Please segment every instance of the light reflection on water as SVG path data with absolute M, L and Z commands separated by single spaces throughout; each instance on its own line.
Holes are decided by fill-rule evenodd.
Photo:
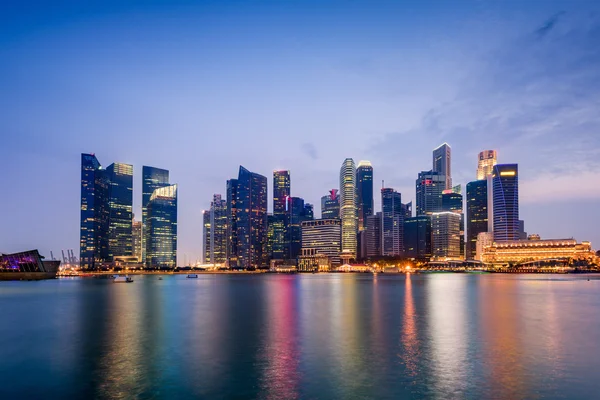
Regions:
M 75 279 L 38 282 L 0 282 L 0 308 L 2 312 L 0 358 L 0 398 L 262 398 L 266 399 L 323 398 L 594 398 L 600 386 L 596 376 L 600 366 L 600 351 L 595 343 L 600 335 L 600 281 L 579 276 L 541 276 L 438 274 L 424 275 L 313 274 L 248 276 L 202 275 L 196 280 L 174 275 L 159 281 L 155 276 L 137 277 L 133 284 L 116 284 L 104 279 Z

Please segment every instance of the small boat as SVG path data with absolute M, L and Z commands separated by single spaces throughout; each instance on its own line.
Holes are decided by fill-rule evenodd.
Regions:
M 158 280 L 163 280 L 163 278 L 161 277 L 159 277 Z
M 133 279 L 131 277 L 127 276 L 115 276 L 114 280 L 112 281 L 115 283 L 132 283 L 133 281 Z
M 198 278 L 198 275 L 196 274 L 189 274 L 188 273 L 187 278 Z

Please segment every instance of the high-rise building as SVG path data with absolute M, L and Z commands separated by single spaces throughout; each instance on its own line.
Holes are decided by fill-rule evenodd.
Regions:
M 211 245 L 210 247 L 211 239 L 211 210 L 202 210 L 203 220 L 203 243 L 202 262 L 205 264 L 209 264 L 211 261 Z
M 116 257 L 133 255 L 132 229 L 133 187 L 133 166 L 128 164 L 118 163 L 112 163 L 106 170 L 109 182 L 108 199 L 109 214 L 108 225 L 108 261 L 112 261 Z
M 133 252 L 133 256 L 136 257 L 138 262 L 142 262 L 142 221 L 136 221 L 134 217 L 132 224 L 132 230 Z
M 267 253 L 272 260 L 273 258 L 272 256 L 273 254 L 274 235 L 276 218 L 273 214 L 268 214 L 267 217 L 267 244 L 266 249 Z
M 238 179 L 231 179 L 226 182 L 227 219 L 226 221 L 227 225 L 226 233 L 227 237 L 226 250 L 226 258 L 227 266 L 231 268 L 236 268 L 238 265 L 238 247 L 237 224 L 237 213 L 238 205 L 237 201 L 238 183 Z
M 335 218 L 333 219 L 326 219 L 308 220 L 301 223 L 302 243 L 301 254 L 299 264 L 299 269 L 304 271 L 317 270 L 316 260 L 320 257 L 328 257 L 330 266 L 333 267 L 340 265 L 341 237 L 341 223 L 340 219 Z
M 433 172 L 436 172 L 445 177 L 445 182 L 444 189 L 452 189 L 451 164 L 451 148 L 446 142 L 433 150 Z
M 404 219 L 404 253 L 406 257 L 424 261 L 430 259 L 432 255 L 432 243 L 431 220 L 431 216 L 425 215 L 413 217 Z
M 448 190 L 447 190 L 442 193 L 442 211 L 448 211 L 458 213 L 462 213 L 463 207 L 463 197 L 461 194 Z
M 352 158 L 346 158 L 343 163 L 340 170 L 340 215 L 342 227 L 342 255 L 348 258 L 356 258 L 357 246 L 357 226 L 358 222 L 356 202 L 356 169 L 355 164 Z
M 364 239 L 366 243 L 365 256 L 368 258 L 378 257 L 382 255 L 381 242 L 382 236 L 381 231 L 382 213 L 378 211 L 376 214 L 367 216 L 367 220 L 366 229 Z
M 340 206 L 338 193 L 338 189 L 332 189 L 329 194 L 321 198 L 321 219 L 340 218 Z
M 493 179 L 493 222 L 494 241 L 498 241 L 519 240 L 520 235 L 519 222 L 518 164 L 498 164 L 494 166 Z
M 267 178 L 256 173 L 251 172 L 244 167 L 240 166 L 238 178 L 237 197 L 237 246 L 238 264 L 241 268 L 250 269 L 265 267 L 267 266 L 269 256 L 266 251 L 267 243 L 267 205 L 268 201 L 267 194 Z
M 430 215 L 435 212 L 440 212 L 442 209 L 442 193 L 445 189 L 446 179 L 444 175 L 434 171 L 424 171 L 419 173 L 416 182 L 416 215 Z
M 308 221 L 309 220 L 314 220 L 314 208 L 313 204 L 307 203 L 305 203 L 304 208 L 304 220 Z
M 402 211 L 405 219 L 407 218 L 411 218 L 412 216 L 412 201 L 405 204 L 402 204 Z
M 461 253 L 460 226 L 461 218 L 460 214 L 452 212 L 440 212 L 431 214 L 432 238 L 432 254 L 434 258 L 453 259 L 457 259 L 461 257 Z
M 273 237 L 271 250 L 268 255 L 274 259 L 285 259 L 289 254 L 289 246 L 290 248 L 289 235 L 288 200 L 291 194 L 291 187 L 290 172 L 286 170 L 277 170 L 273 172 L 273 219 L 272 223 Z
M 177 185 L 170 185 L 155 189 L 149 200 L 147 207 L 147 225 L 148 233 L 146 265 L 151 268 L 168 269 L 174 269 L 177 265 Z
M 146 245 L 147 235 L 146 223 L 147 215 L 147 206 L 153 193 L 157 188 L 164 187 L 169 185 L 169 170 L 146 166 L 143 166 L 142 171 L 142 178 L 143 176 L 142 186 L 142 258 L 141 262 L 145 262 Z
M 212 264 L 220 264 L 225 262 L 226 258 L 227 230 L 227 202 L 222 198 L 220 194 L 214 194 L 210 210 L 210 244 L 209 248 L 210 252 L 210 257 L 209 262 Z
M 476 255 L 476 247 L 478 234 L 484 232 L 488 232 L 488 185 L 486 179 L 469 182 L 466 187 L 466 214 L 466 233 L 467 237 L 466 244 L 466 259 L 474 259 Z
M 492 246 L 494 241 L 493 238 L 493 232 L 480 232 L 477 236 L 476 245 L 475 260 L 483 261 L 483 256 L 488 249 Z
M 493 174 L 493 169 L 497 162 L 497 152 L 494 150 L 486 150 L 479 153 L 478 161 L 477 176 L 477 180 L 485 180 L 489 176 Z
M 373 192 L 373 169 L 370 161 L 363 161 L 365 160 L 359 162 L 356 172 L 356 185 L 357 201 L 358 223 L 358 231 L 363 231 L 366 227 L 366 220 L 367 216 L 372 215 L 374 210 L 373 207 L 374 203 Z
M 527 232 L 525 230 L 525 221 L 523 220 L 519 220 L 519 240 L 527 240 L 528 238 Z
M 100 164 L 94 154 L 82 154 L 81 163 L 81 204 L 80 211 L 81 215 L 80 230 L 80 266 L 84 269 L 95 269 L 99 268 L 101 262 L 107 258 L 108 250 L 108 179 L 105 171 Z
M 401 201 L 401 194 L 390 188 L 381 188 L 382 217 L 381 230 L 382 234 L 381 245 L 381 251 L 383 256 L 400 256 L 403 252 L 403 226 L 404 214 Z
M 302 222 L 305 221 L 305 206 L 304 199 L 297 197 L 288 197 L 288 216 L 287 220 L 289 221 L 287 232 L 288 232 L 288 240 L 289 246 L 286 258 L 291 260 L 297 258 L 300 254 L 302 246 Z

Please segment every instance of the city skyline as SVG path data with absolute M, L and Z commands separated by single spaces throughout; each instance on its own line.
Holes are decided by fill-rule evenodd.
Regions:
M 375 9 L 358 4 L 352 9 L 333 4 L 328 15 L 340 23 L 332 27 L 300 5 L 250 12 L 242 20 L 239 13 L 214 4 L 173 10 L 175 17 L 189 14 L 189 22 L 176 26 L 147 9 L 107 3 L 86 17 L 85 10 L 47 13 L 43 6 L 35 16 L 18 6 L 6 12 L 0 51 L 7 62 L 2 66 L 3 102 L 8 117 L 2 121 L 3 145 L 9 149 L 1 177 L 4 185 L 14 191 L 0 202 L 7 229 L 0 230 L 0 251 L 9 253 L 37 247 L 44 255 L 78 247 L 79 154 L 92 152 L 107 160 L 133 165 L 133 213 L 140 219 L 142 165 L 155 165 L 169 170 L 178 187 L 178 259 L 201 259 L 202 215 L 214 193 L 226 194 L 225 182 L 242 165 L 268 178 L 268 193 L 272 193 L 270 174 L 273 169 L 289 169 L 294 177 L 294 194 L 319 208 L 321 196 L 339 186 L 337 170 L 344 157 L 373 162 L 375 189 L 382 180 L 415 204 L 414 183 L 417 172 L 431 170 L 431 151 L 445 141 L 452 146 L 452 183 L 474 182 L 479 151 L 497 149 L 499 163 L 519 163 L 520 218 L 526 221 L 528 231 L 548 238 L 573 237 L 600 245 L 600 234 L 592 222 L 600 219 L 596 204 L 600 195 L 598 183 L 600 117 L 596 113 L 599 57 L 584 58 L 598 41 L 600 20 L 590 12 L 599 7 L 592 3 L 578 12 L 567 1 L 532 5 L 493 6 L 496 19 L 470 2 L 456 3 L 454 13 L 461 14 L 461 27 L 440 16 L 450 9 L 413 9 L 420 26 L 404 20 L 401 3 Z M 222 19 L 245 22 L 230 34 L 214 24 Z M 24 195 L 31 186 L 50 196 L 43 202 Z M 415 50 L 415 33 L 431 50 Z M 218 46 L 208 46 L 205 37 L 215 33 Z M 37 224 L 35 233 L 18 224 L 23 221 Z M 32 21 L 44 18 L 46 29 L 35 28 Z M 381 210 L 379 195 L 374 195 L 374 211 Z M 365 31 L 352 32 L 357 20 Z M 141 44 L 132 53 L 126 43 Z M 134 13 L 139 24 L 129 29 Z M 205 17 L 206 25 L 195 23 Z M 204 151 L 205 144 L 215 151 Z

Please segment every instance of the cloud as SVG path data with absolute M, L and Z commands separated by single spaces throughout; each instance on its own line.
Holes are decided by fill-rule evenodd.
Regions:
M 313 160 L 317 160 L 318 158 L 318 154 L 316 146 L 312 143 L 303 143 L 301 146 L 302 151 L 307 155 Z
M 557 13 L 552 16 L 540 27 L 535 31 L 538 37 L 542 37 L 546 35 L 554 28 L 557 23 L 559 19 L 566 12 L 562 11 L 558 13 Z

